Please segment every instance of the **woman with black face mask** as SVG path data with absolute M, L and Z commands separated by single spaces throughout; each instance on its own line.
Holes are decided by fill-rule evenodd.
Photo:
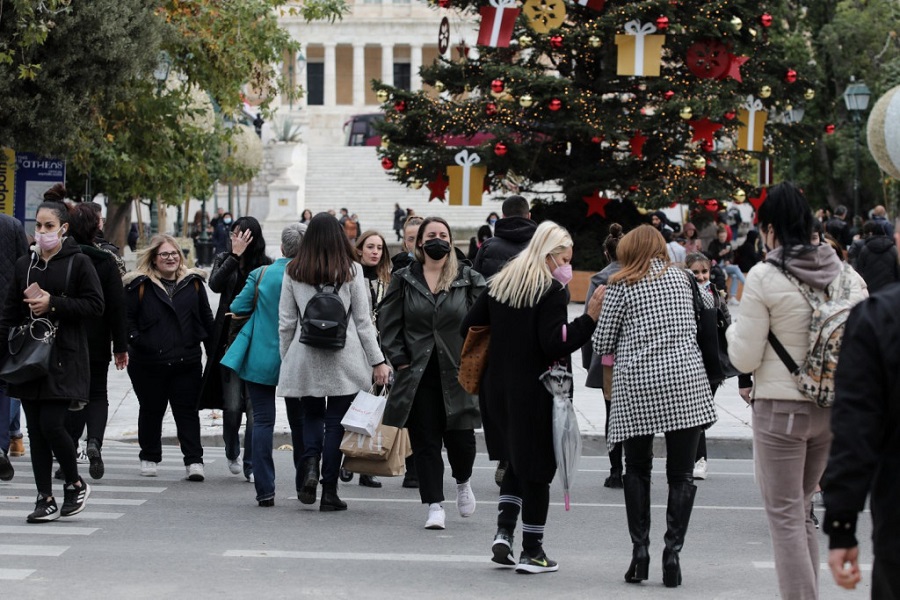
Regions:
M 457 380 L 463 339 L 459 331 L 461 322 L 485 286 L 484 278 L 467 266 L 459 264 L 453 251 L 450 227 L 443 219 L 432 217 L 424 220 L 417 233 L 414 250 L 416 262 L 395 272 L 380 309 L 378 323 L 385 355 L 397 371 L 383 419 L 383 424 L 408 428 L 418 474 L 420 498 L 428 507 L 426 529 L 445 529 L 445 513 L 442 507 L 444 466 L 441 451 L 445 446 L 457 488 L 457 507 L 462 518 L 474 514 L 476 505 L 470 482 L 476 450 L 474 429 L 480 426 L 478 398 L 464 391 Z

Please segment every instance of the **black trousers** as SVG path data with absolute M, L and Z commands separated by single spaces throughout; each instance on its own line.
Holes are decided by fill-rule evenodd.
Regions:
M 88 403 L 81 411 L 70 411 L 66 419 L 66 427 L 73 440 L 77 444 L 87 426 L 88 439 L 96 439 L 102 445 L 108 418 L 109 407 L 108 396 L 108 376 L 109 362 L 90 361 L 90 374 Z
M 185 465 L 204 462 L 200 433 L 200 421 L 197 405 L 202 379 L 202 364 L 198 361 L 173 365 L 129 363 L 128 372 L 140 405 L 138 425 L 139 429 L 140 459 L 159 463 L 162 458 L 162 423 L 168 405 L 170 405 L 177 429 L 177 434 Z
M 523 539 L 523 549 L 530 551 L 540 548 L 549 508 L 549 493 L 550 485 L 546 483 L 522 480 L 514 470 L 512 463 L 509 463 L 500 487 L 500 500 L 498 504 L 498 527 L 504 528 L 511 532 L 515 530 L 519 509 L 516 499 L 520 500 L 521 508 Z
M 900 600 L 900 564 L 881 559 L 876 555 L 873 563 L 872 580 L 871 598 L 878 600 Z
M 668 484 L 693 483 L 693 470 L 698 440 L 702 428 L 699 426 L 690 428 L 672 431 L 665 433 L 666 445 L 666 471 Z M 624 448 L 626 473 L 648 478 L 651 476 L 653 453 L 653 435 L 643 435 L 625 440 L 623 444 Z
M 442 446 L 446 448 L 452 475 L 458 483 L 466 482 L 471 478 L 476 451 L 474 430 L 447 430 L 446 412 L 439 372 L 428 368 L 422 378 L 406 425 L 408 429 L 418 476 L 420 497 L 423 504 L 438 503 L 444 501 L 443 486 L 444 463 L 441 452 Z
M 70 401 L 51 401 L 22 399 L 22 406 L 25 412 L 30 443 L 31 461 L 37 489 L 42 496 L 53 496 L 52 479 L 54 455 L 59 462 L 67 483 L 73 483 L 79 480 L 75 446 L 71 437 L 66 429 L 65 423 Z

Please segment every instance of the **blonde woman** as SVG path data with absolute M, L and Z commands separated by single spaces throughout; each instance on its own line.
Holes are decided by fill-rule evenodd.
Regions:
M 552 433 L 552 397 L 538 378 L 555 362 L 569 362 L 569 355 L 589 341 L 599 315 L 604 288 L 600 288 L 590 298 L 585 314 L 567 324 L 568 296 L 564 288 L 572 276 L 573 240 L 565 229 L 549 221 L 538 226 L 528 246 L 489 281 L 488 292 L 480 297 L 462 324 L 461 332 L 467 332 L 470 326 L 490 325 L 491 333 L 488 366 L 482 382 L 484 404 L 481 411 L 490 459 L 509 461 L 501 484 L 497 530 L 492 549 L 494 562 L 528 574 L 558 571 L 558 564 L 546 557 L 542 544 L 549 503 L 549 486 L 556 472 Z M 513 535 L 521 508 L 522 515 L 523 549 L 517 565 L 513 555 Z
M 457 380 L 463 338 L 458 331 L 461 322 L 485 286 L 484 278 L 469 267 L 458 263 L 453 249 L 450 228 L 445 220 L 432 216 L 422 222 L 414 242 L 415 262 L 395 273 L 379 312 L 379 319 L 383 348 L 388 359 L 396 369 L 396 377 L 382 421 L 387 425 L 408 428 L 418 474 L 421 501 L 428 506 L 427 529 L 445 529 L 443 482 L 444 467 L 441 449 L 445 446 L 457 488 L 457 506 L 461 517 L 471 516 L 477 506 L 470 483 L 476 450 L 474 430 L 480 423 L 477 398 L 464 391 Z
M 693 472 L 700 433 L 717 419 L 710 388 L 696 339 L 696 327 L 691 274 L 670 265 L 663 235 L 652 226 L 642 225 L 625 235 L 616 247 L 621 269 L 611 276 L 593 341 L 594 352 L 601 355 L 615 354 L 608 447 L 622 441 L 625 457 L 624 487 L 627 519 L 633 546 L 633 558 L 625 576 L 626 582 L 635 583 L 648 579 L 649 564 L 650 490 L 654 434 L 664 433 L 667 447 L 666 472 L 669 487 L 663 557 L 663 581 L 668 588 L 681 585 L 679 553 L 683 546 L 697 488 L 693 483 Z
M 167 235 L 156 235 L 139 258 L 135 271 L 125 275 L 126 316 L 128 339 L 128 372 L 140 405 L 139 413 L 140 475 L 148 477 L 157 476 L 157 466 L 162 458 L 161 431 L 167 404 L 171 406 L 188 481 L 204 481 L 203 454 L 197 405 L 202 379 L 201 344 L 209 341 L 213 326 L 213 318 L 204 283 L 205 271 L 185 268 L 182 253 L 175 239 Z

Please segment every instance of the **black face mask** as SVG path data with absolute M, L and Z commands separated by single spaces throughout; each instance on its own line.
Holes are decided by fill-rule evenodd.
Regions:
M 445 240 L 434 238 L 425 242 L 423 246 L 423 251 L 434 260 L 440 260 L 448 255 L 451 251 L 450 244 Z

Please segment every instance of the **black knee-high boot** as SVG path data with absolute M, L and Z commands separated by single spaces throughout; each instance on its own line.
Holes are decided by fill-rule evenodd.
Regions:
M 623 478 L 627 520 L 630 534 L 633 545 L 633 555 L 631 563 L 625 575 L 625 581 L 631 583 L 637 583 L 648 579 L 649 561 L 650 501 L 650 476 L 640 476 L 626 472 Z
M 314 504 L 316 500 L 316 494 L 319 476 L 319 466 L 317 458 L 307 458 L 303 460 L 303 481 L 297 498 L 304 504 Z
M 663 553 L 663 582 L 666 587 L 676 587 L 682 583 L 679 554 L 683 546 L 697 489 L 695 485 L 686 482 L 670 485 L 669 489 L 666 518 L 667 522 L 667 530 L 664 537 L 665 547 Z

